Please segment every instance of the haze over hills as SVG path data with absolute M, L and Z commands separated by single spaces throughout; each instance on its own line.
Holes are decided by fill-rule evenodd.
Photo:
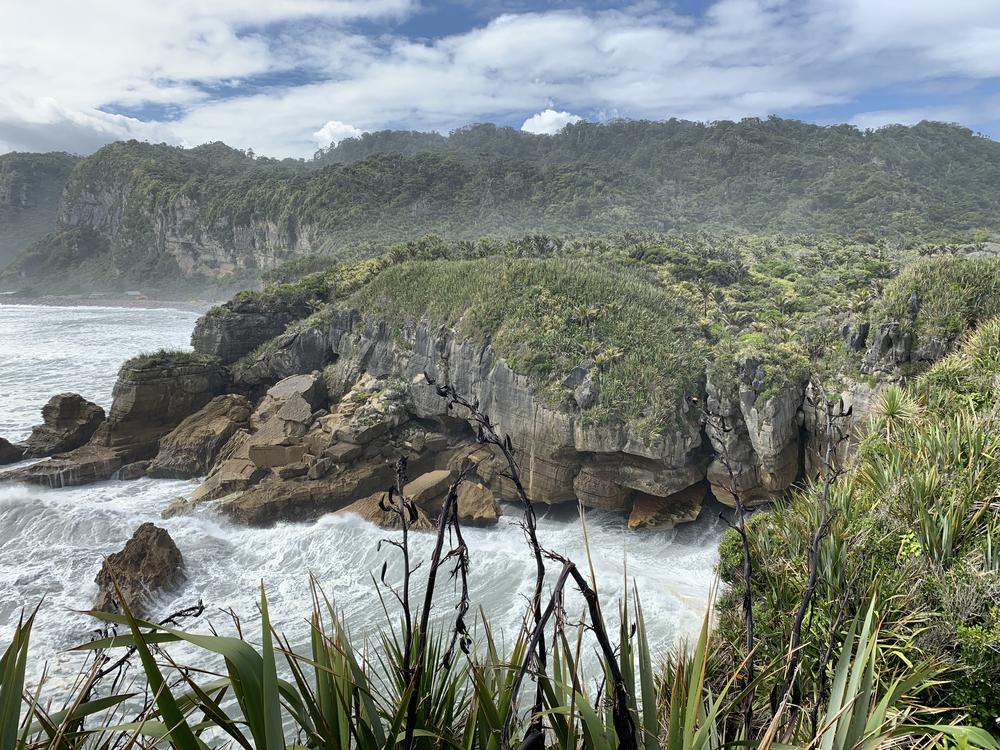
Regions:
M 50 232 L 56 224 L 56 219 L 63 187 L 69 175 L 80 158 L 63 153 L 31 154 L 13 152 L 0 155 L 0 269 L 6 265 L 23 250 Z
M 635 231 L 706 231 L 716 233 L 805 233 L 867 238 L 939 238 L 1000 230 L 1000 144 L 958 126 L 930 122 L 865 131 L 847 125 L 824 127 L 774 117 L 708 124 L 674 120 L 571 124 L 555 135 L 537 135 L 491 125 L 473 125 L 448 135 L 388 130 L 345 140 L 307 160 L 258 158 L 218 142 L 190 149 L 132 141 L 111 144 L 77 163 L 67 155 L 8 155 L 2 163 L 30 164 L 35 181 L 0 191 L 0 209 L 18 220 L 6 222 L 0 252 L 25 251 L 0 278 L 3 288 L 30 286 L 54 292 L 118 288 L 175 279 L 245 282 L 298 255 L 358 253 L 357 243 L 384 245 L 432 232 L 454 240 L 535 232 L 577 236 Z M 54 195 L 63 195 L 55 220 Z M 0 175 L 26 172 L 0 168 Z

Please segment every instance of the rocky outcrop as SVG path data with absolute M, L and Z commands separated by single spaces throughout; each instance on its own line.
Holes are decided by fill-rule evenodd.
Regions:
M 805 383 L 790 383 L 772 393 L 765 390 L 767 375 L 764 365 L 752 358 L 737 363 L 738 382 L 723 385 L 715 384 L 709 379 L 706 387 L 708 412 L 715 417 L 706 421 L 706 430 L 716 455 L 709 466 L 706 475 L 714 494 L 721 502 L 732 505 L 736 502 L 732 491 L 734 486 L 744 503 L 750 505 L 776 499 L 792 484 L 801 470 L 800 429 L 803 423 L 802 411 Z
M 134 462 L 153 458 L 157 452 L 160 438 L 167 434 L 186 417 L 207 404 L 212 398 L 228 389 L 228 371 L 216 362 L 166 361 L 147 365 L 127 362 L 122 368 L 115 386 L 113 404 L 106 420 L 102 422 L 86 445 L 24 468 L 0 474 L 0 481 L 20 481 L 54 487 L 80 485 L 111 478 L 121 467 Z
M 206 475 L 213 465 L 220 451 L 238 430 L 249 428 L 251 404 L 244 396 L 231 394 L 216 397 L 196 413 L 186 418 L 159 442 L 159 450 L 146 471 L 149 477 L 187 478 Z
M 387 492 L 379 492 L 350 504 L 336 513 L 341 514 L 351 514 L 356 515 L 369 522 L 386 529 L 397 529 L 402 527 L 402 520 L 399 513 L 387 505 Z M 435 528 L 435 524 L 428 515 L 420 506 L 415 506 L 415 517 L 407 517 L 407 529 L 419 531 L 430 531 Z
M 276 295 L 243 293 L 224 305 L 214 308 L 197 320 L 192 336 L 192 346 L 196 352 L 218 358 L 224 364 L 231 364 L 249 354 L 266 342 L 282 334 L 290 323 L 306 317 L 311 313 L 311 307 L 300 299 L 284 299 Z
M 916 341 L 905 325 L 897 321 L 887 321 L 878 326 L 873 337 L 872 344 L 862 363 L 862 373 L 894 373 L 900 366 L 910 363 L 932 363 L 946 356 L 952 349 L 955 342 L 955 336 L 941 336 L 923 335 Z M 915 310 L 919 310 L 919 299 L 913 294 L 910 299 L 909 308 L 916 318 Z
M 24 451 L 23 447 L 11 443 L 5 439 L 0 438 L 0 466 L 17 462 L 24 458 Z
M 105 560 L 95 580 L 100 590 L 94 603 L 94 609 L 104 611 L 121 611 L 120 603 L 126 604 L 135 616 L 144 617 L 148 615 L 152 595 L 175 585 L 184 578 L 183 558 L 180 551 L 166 530 L 149 523 L 144 523 L 136 531 L 132 537 L 119 552 L 109 555 Z M 115 584 L 124 602 L 120 602 Z
M 325 329 L 318 325 L 304 325 L 277 336 L 235 364 L 233 368 L 234 382 L 249 391 L 299 373 L 322 369 L 331 357 Z
M 653 527 L 670 529 L 679 524 L 691 522 L 697 519 L 701 511 L 702 505 L 711 488 L 706 480 L 664 498 L 640 493 L 636 495 L 628 521 L 629 529 Z
M 88 442 L 105 418 L 104 409 L 74 393 L 63 393 L 52 397 L 42 408 L 43 424 L 34 427 L 26 443 L 25 458 L 40 458 L 69 451 L 84 445 Z
M 625 505 L 624 496 L 634 490 L 667 495 L 703 479 L 707 460 L 696 410 L 680 403 L 677 422 L 657 437 L 648 437 L 625 425 L 592 425 L 579 412 L 550 405 L 537 396 L 528 379 L 514 372 L 488 345 L 459 340 L 451 329 L 422 321 L 393 335 L 388 326 L 377 321 L 364 321 L 353 311 L 339 311 L 331 318 L 330 341 L 336 361 L 323 371 L 332 398 L 337 398 L 363 375 L 385 376 L 393 374 L 407 384 L 414 416 L 423 419 L 447 419 L 451 416 L 444 399 L 423 379 L 424 372 L 441 379 L 446 361 L 449 381 L 460 393 L 479 403 L 520 451 L 524 483 L 532 498 L 545 503 L 575 500 L 574 482 L 584 468 L 587 485 L 597 487 L 617 504 Z M 511 488 L 501 481 L 499 489 L 502 495 L 511 496 Z M 582 373 L 576 388 L 586 383 L 588 376 Z

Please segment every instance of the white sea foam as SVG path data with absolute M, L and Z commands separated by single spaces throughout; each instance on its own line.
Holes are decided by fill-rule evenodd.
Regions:
M 158 598 L 157 609 L 167 612 L 202 599 L 208 607 L 206 619 L 223 630 L 230 625 L 221 610 L 231 608 L 252 628 L 261 580 L 266 584 L 273 622 L 295 642 L 307 636 L 309 574 L 314 575 L 345 616 L 353 634 L 359 637 L 382 625 L 385 617 L 371 580 L 388 558 L 390 579 L 400 571 L 398 555 L 390 548 L 377 549 L 379 540 L 391 534 L 351 516 L 326 516 L 314 522 L 259 529 L 237 526 L 209 511 L 162 520 L 160 512 L 173 497 L 191 492 L 197 482 L 143 479 L 131 482 L 110 481 L 79 488 L 0 487 L 0 639 L 8 636 L 21 608 L 45 599 L 32 640 L 35 665 L 48 658 L 53 672 L 71 671 L 76 658 L 64 650 L 88 638 L 93 622 L 69 610 L 88 608 L 97 590 L 93 580 L 102 557 L 120 548 L 139 524 L 149 520 L 167 528 L 184 555 L 189 578 L 181 587 Z M 55 391 L 79 391 L 108 407 L 115 374 L 122 359 L 139 351 L 184 345 L 195 316 L 171 310 L 98 310 L 91 308 L 0 308 L 0 427 L 0 433 L 21 437 L 38 418 L 38 408 Z M 615 612 L 628 580 L 639 587 L 653 644 L 662 650 L 699 627 L 711 585 L 721 527 L 714 508 L 707 508 L 700 521 L 669 531 L 628 532 L 620 515 L 595 512 L 588 514 L 589 543 L 606 612 Z M 471 558 L 470 594 L 473 608 L 482 608 L 497 629 L 511 632 L 520 625 L 535 568 L 519 527 L 513 524 L 519 509 L 506 505 L 505 516 L 496 528 L 465 530 Z M 538 533 L 545 546 L 581 562 L 584 558 L 583 538 L 576 512 L 542 509 Z M 440 581 L 436 621 L 443 624 L 452 618 L 453 587 L 446 575 Z M 433 540 L 428 534 L 413 535 L 414 556 L 428 558 Z

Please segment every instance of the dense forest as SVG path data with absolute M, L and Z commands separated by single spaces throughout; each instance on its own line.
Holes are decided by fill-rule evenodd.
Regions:
M 378 249 L 431 232 L 453 240 L 537 232 L 580 237 L 630 231 L 696 230 L 717 233 L 808 233 L 906 244 L 916 239 L 987 239 L 996 232 L 1000 205 L 1000 145 L 961 127 L 930 122 L 863 132 L 850 126 L 822 127 L 776 117 L 719 123 L 616 121 L 605 124 L 578 123 L 548 137 L 489 125 L 468 126 L 447 136 L 389 130 L 343 141 L 308 161 L 259 157 L 216 143 L 188 149 L 134 142 L 112 144 L 80 162 L 67 182 L 59 222 L 50 235 L 29 248 L 1 282 L 7 289 L 28 283 L 55 289 L 70 268 L 76 283 L 91 289 L 175 277 L 221 279 L 230 275 L 250 284 L 258 273 L 304 253 L 351 254 L 363 243 Z
M 65 153 L 31 154 L 14 152 L 0 155 L 0 268 L 6 265 L 21 251 L 50 232 L 55 225 L 63 186 L 69 174 L 79 159 Z

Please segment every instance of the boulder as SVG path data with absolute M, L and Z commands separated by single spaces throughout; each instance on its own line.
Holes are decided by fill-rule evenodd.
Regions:
M 360 456 L 363 450 L 362 446 L 353 443 L 345 442 L 338 442 L 324 451 L 324 455 L 331 458 L 335 463 L 342 464 L 350 463 Z
M 628 522 L 629 529 L 649 527 L 672 528 L 678 524 L 692 522 L 698 518 L 704 500 L 708 493 L 710 486 L 708 481 L 704 481 L 666 497 L 659 497 L 642 493 L 636 493 Z
M 247 458 L 233 458 L 221 462 L 216 465 L 212 473 L 194 492 L 191 497 L 192 503 L 205 502 L 217 499 L 245 489 L 261 481 L 268 473 L 268 469 L 259 467 Z
M 3 465 L 18 462 L 24 458 L 24 449 L 20 446 L 11 443 L 4 438 L 0 438 L 0 465 Z
M 318 372 L 304 374 L 292 375 L 279 381 L 268 390 L 255 411 L 252 418 L 253 425 L 258 426 L 267 421 L 279 411 L 290 399 L 299 398 L 308 405 L 309 417 L 316 410 L 325 404 L 326 399 L 325 386 Z
M 34 427 L 26 443 L 25 458 L 40 458 L 70 451 L 82 446 L 88 442 L 105 418 L 104 409 L 74 393 L 63 393 L 52 397 L 42 408 L 43 424 Z
M 281 521 L 305 521 L 315 519 L 323 514 L 339 510 L 359 498 L 387 489 L 395 480 L 395 467 L 383 460 L 352 464 L 342 472 L 318 480 L 298 479 L 285 480 L 273 478 L 223 498 L 219 503 L 219 511 L 234 521 L 253 526 L 269 526 Z
M 140 526 L 121 551 L 107 556 L 95 580 L 100 590 L 94 604 L 94 610 L 117 612 L 120 608 L 112 577 L 117 584 L 125 603 L 136 616 L 146 617 L 149 613 L 150 596 L 179 582 L 184 576 L 182 555 L 166 530 L 147 522 Z
M 158 453 L 149 466 L 148 476 L 161 478 L 190 478 L 207 474 L 214 464 L 220 451 L 239 430 L 248 427 L 251 408 L 249 401 L 242 395 L 228 394 L 214 398 L 200 410 L 186 418 L 168 434 L 160 440 Z
M 459 520 L 461 524 L 473 526 L 493 526 L 498 522 L 500 515 L 500 509 L 492 491 L 485 486 L 475 482 L 464 481 L 459 485 L 457 499 Z
M 404 494 L 417 505 L 423 507 L 431 507 L 433 501 L 441 499 L 447 492 L 454 478 L 454 474 L 448 469 L 428 472 L 408 482 L 404 487 Z
M 354 502 L 337 512 L 337 514 L 354 514 L 371 523 L 387 529 L 401 529 L 401 520 L 399 514 L 391 510 L 384 510 L 381 505 L 387 496 L 387 492 L 380 492 Z M 420 531 L 430 531 L 434 529 L 435 525 L 424 510 L 417 505 L 416 509 L 417 519 L 408 519 L 408 529 Z

